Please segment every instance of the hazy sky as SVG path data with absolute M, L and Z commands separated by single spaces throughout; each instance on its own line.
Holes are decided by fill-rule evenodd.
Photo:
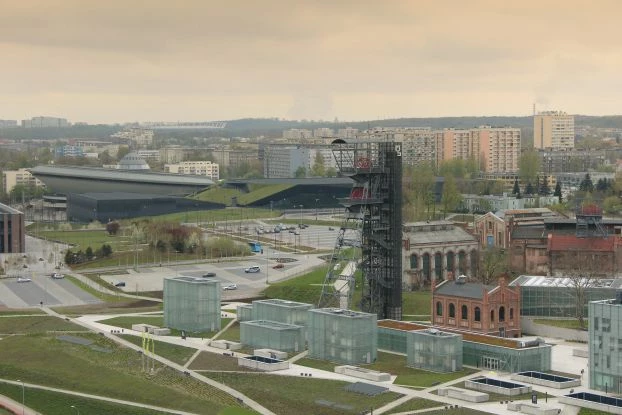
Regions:
M 553 1 L 399 0 L 143 0 L 0 0 L 0 119 L 22 119 L 37 115 L 63 116 L 73 121 L 99 122 L 205 120 L 257 117 L 357 120 L 381 118 L 477 115 L 530 115 L 534 101 L 540 110 L 558 109 L 577 114 L 622 114 L 622 46 L 620 30 L 622 0 Z

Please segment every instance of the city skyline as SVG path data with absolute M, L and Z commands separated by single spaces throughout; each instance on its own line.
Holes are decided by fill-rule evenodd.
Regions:
M 180 3 L 158 1 L 128 3 L 115 0 L 103 3 L 68 0 L 48 1 L 32 0 L 18 3 L 3 0 L 0 18 L 0 44 L 5 64 L 0 67 L 0 76 L 5 81 L 0 93 L 0 118 L 20 120 L 43 114 L 92 123 L 224 120 L 251 117 L 276 117 L 289 119 L 360 120 L 408 117 L 531 115 L 534 103 L 538 110 L 562 110 L 571 114 L 618 115 L 619 92 L 622 85 L 616 70 L 622 60 L 616 30 L 622 4 L 608 0 L 572 5 L 562 1 L 506 3 L 481 0 L 465 3 L 450 1 L 343 1 L 289 2 L 273 0 L 259 3 L 238 1 L 223 3 L 190 0 Z

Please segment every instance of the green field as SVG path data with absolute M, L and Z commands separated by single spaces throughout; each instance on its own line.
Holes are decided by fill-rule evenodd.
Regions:
M 156 371 L 148 375 L 142 371 L 142 355 L 130 349 L 119 346 L 107 338 L 94 334 L 72 334 L 92 341 L 102 349 L 96 350 L 86 346 L 57 340 L 55 335 L 40 334 L 4 337 L 2 341 L 2 350 L 3 358 L 0 364 L 0 371 L 5 378 L 22 380 L 26 382 L 87 393 L 91 393 L 168 408 L 172 408 L 202 414 L 218 414 L 227 407 L 239 407 L 237 401 L 226 393 L 188 377 L 176 371 L 156 363 Z
M 388 412 L 384 412 L 387 414 L 396 414 L 409 411 L 413 411 L 425 409 L 430 408 L 441 408 L 444 406 L 442 403 L 424 399 L 414 398 L 394 408 Z M 456 412 L 456 415 L 460 415 L 462 412 Z M 424 413 L 428 414 L 431 412 L 426 412 Z
M 101 323 L 113 326 L 127 329 L 131 329 L 134 324 L 144 323 L 160 327 L 164 327 L 164 317 L 161 315 L 146 315 L 144 316 L 127 316 L 115 317 L 108 319 L 98 321 Z M 193 337 L 210 338 L 217 332 L 188 332 L 187 335 Z M 225 327 L 232 319 L 230 318 L 221 318 L 221 327 Z M 171 336 L 181 336 L 181 330 L 171 329 Z
M 287 377 L 266 374 L 221 372 L 219 373 L 204 373 L 204 375 L 232 387 L 260 403 L 277 414 L 301 414 L 343 415 L 345 413 L 356 414 L 371 408 L 379 408 L 402 396 L 392 392 L 385 393 L 372 397 L 345 391 L 344 387 L 350 383 L 304 377 Z M 328 401 L 336 404 L 352 406 L 352 410 L 345 411 L 340 409 L 319 405 L 318 400 Z M 300 412 L 303 407 L 305 412 Z
M 81 326 L 56 317 L 45 315 L 40 316 L 9 316 L 0 318 L 0 335 L 19 334 L 28 334 L 45 332 L 80 331 L 87 332 L 87 330 Z
M 557 327 L 570 329 L 581 330 L 587 330 L 588 324 L 588 320 L 587 316 L 584 320 L 584 329 L 581 328 L 577 319 L 533 319 L 534 323 L 539 324 Z
M 292 187 L 292 185 L 282 184 L 275 184 L 273 185 L 250 185 L 250 192 L 243 192 L 238 189 L 232 188 L 226 188 L 218 186 L 214 186 L 198 194 L 195 198 L 200 200 L 226 204 L 227 206 L 231 206 L 233 197 L 237 198 L 237 203 L 242 206 L 251 204 L 252 203 L 288 189 Z

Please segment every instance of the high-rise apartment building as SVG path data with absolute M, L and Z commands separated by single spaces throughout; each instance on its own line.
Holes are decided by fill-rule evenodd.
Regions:
M 274 146 L 267 146 L 264 151 L 264 178 L 291 178 L 295 177 L 296 171 L 302 166 L 308 174 L 308 165 L 310 158 L 308 148 L 298 147 Z
M 67 119 L 54 117 L 39 116 L 37 117 L 33 117 L 29 120 L 22 120 L 22 127 L 27 128 L 36 128 L 59 127 L 67 127 L 70 125 Z
M 534 148 L 541 149 L 551 149 L 556 150 L 573 149 L 575 136 L 574 127 L 574 116 L 560 111 L 546 111 L 534 115 Z

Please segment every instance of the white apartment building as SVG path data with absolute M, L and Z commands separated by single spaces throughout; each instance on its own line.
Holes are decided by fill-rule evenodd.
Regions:
M 355 128 L 349 127 L 345 127 L 347 128 L 340 129 L 338 130 L 337 135 L 338 138 L 347 139 L 352 139 L 356 138 L 359 133 L 359 130 Z
M 283 138 L 287 139 L 296 140 L 312 138 L 313 134 L 311 130 L 305 129 L 291 129 L 287 130 L 283 130 Z
M 313 133 L 313 137 L 318 138 L 334 137 L 335 135 L 334 130 L 330 128 L 322 127 L 314 129 Z
M 138 147 L 145 147 L 150 145 L 153 143 L 154 131 L 150 129 L 136 128 L 128 128 L 111 135 L 110 137 L 113 138 L 130 141 Z
M 324 162 L 324 166 L 325 170 L 332 168 L 337 170 L 337 164 L 330 145 L 314 145 L 308 146 L 309 152 L 309 158 L 307 166 L 307 172 L 311 171 L 311 170 L 314 165 L 316 160 L 317 154 L 321 154 Z
M 287 146 L 266 146 L 264 152 L 264 178 L 294 178 L 297 170 L 301 167 L 305 168 L 308 174 L 309 170 L 310 152 L 308 148 Z
M 549 149 L 558 150 L 573 149 L 575 137 L 574 116 L 560 111 L 546 111 L 534 115 L 534 147 L 538 149 Z
M 22 120 L 22 127 L 27 128 L 36 128 L 59 127 L 67 127 L 71 124 L 66 119 L 62 118 L 42 116 L 33 117 L 29 120 Z
M 135 152 L 138 156 L 143 158 L 146 160 L 152 160 L 158 162 L 160 161 L 160 156 L 161 158 L 160 151 L 158 150 L 150 150 L 140 149 Z
M 194 175 L 205 176 L 214 181 L 219 180 L 219 165 L 210 161 L 185 161 L 175 164 L 166 164 L 164 167 L 165 172 L 177 174 Z
M 15 186 L 20 185 L 39 187 L 45 187 L 44 183 L 31 174 L 27 169 L 22 168 L 17 170 L 8 170 L 2 172 L 2 185 L 3 191 L 6 195 L 11 192 Z

